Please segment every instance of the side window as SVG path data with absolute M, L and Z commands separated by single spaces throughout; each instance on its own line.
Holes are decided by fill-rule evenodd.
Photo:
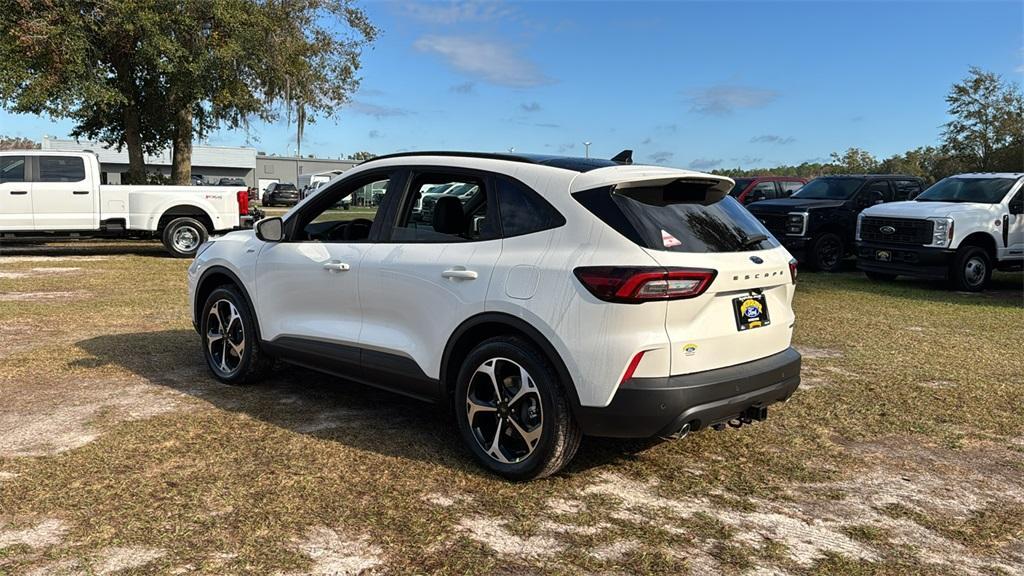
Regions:
M 799 181 L 784 181 L 780 182 L 781 192 L 781 197 L 788 197 L 794 192 L 804 185 Z
M 867 206 L 882 202 L 888 202 L 892 200 L 892 195 L 888 181 L 881 180 L 870 183 L 864 191 L 860 193 L 859 198 L 860 202 Z
M 49 156 L 38 156 L 39 168 L 39 182 L 78 182 L 85 179 L 85 167 L 83 158 L 79 157 Z
M 0 184 L 11 182 L 25 182 L 25 174 L 26 156 L 0 156 Z
M 777 196 L 775 183 L 770 181 L 768 182 L 760 182 L 751 190 L 747 194 L 746 199 L 747 203 L 776 198 Z
M 900 180 L 892 182 L 895 189 L 894 196 L 894 201 L 900 201 L 912 199 L 918 195 L 922 191 L 920 183 L 918 181 L 910 180 Z
M 302 241 L 341 242 L 365 242 L 369 240 L 371 229 L 376 218 L 379 203 L 371 205 L 367 199 L 378 193 L 381 200 L 388 191 L 390 180 L 387 176 L 383 175 L 371 179 L 351 182 L 339 182 L 315 198 L 310 206 L 311 212 L 301 217 L 305 223 L 297 240 Z
M 446 173 L 440 172 L 415 172 L 410 183 L 408 195 L 399 214 L 391 238 L 392 242 L 413 243 L 447 243 L 488 240 L 498 238 L 493 208 L 489 206 L 486 179 L 481 176 L 463 173 Z
M 497 187 L 496 194 L 500 214 L 501 228 L 503 237 L 517 236 L 554 228 L 565 224 L 565 218 L 534 191 L 518 181 L 503 177 L 496 177 Z

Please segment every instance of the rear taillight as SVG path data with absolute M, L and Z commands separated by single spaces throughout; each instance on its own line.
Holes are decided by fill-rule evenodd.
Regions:
M 607 302 L 632 303 L 640 303 L 650 301 L 686 299 L 698 296 L 705 292 L 716 276 L 717 271 L 708 269 L 637 267 L 583 267 L 573 270 L 580 282 L 596 297 Z
M 798 261 L 795 259 L 791 259 L 789 262 L 789 269 L 791 276 L 791 280 L 793 284 L 796 284 L 798 275 Z
M 249 215 L 249 195 L 248 190 L 241 190 L 236 193 L 237 200 L 238 206 L 238 211 L 239 215 Z

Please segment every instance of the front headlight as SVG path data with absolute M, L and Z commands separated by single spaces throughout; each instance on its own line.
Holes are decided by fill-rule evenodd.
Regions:
M 789 213 L 787 217 L 786 226 L 786 235 L 804 236 L 806 231 L 808 213 Z
M 855 233 L 855 240 L 859 242 L 861 239 L 861 234 L 862 222 L 864 217 L 864 213 L 859 213 L 857 219 Z
M 935 217 L 927 219 L 934 223 L 932 241 L 926 245 L 937 247 L 945 247 L 949 246 L 953 238 L 954 228 L 954 222 L 952 218 L 948 217 Z

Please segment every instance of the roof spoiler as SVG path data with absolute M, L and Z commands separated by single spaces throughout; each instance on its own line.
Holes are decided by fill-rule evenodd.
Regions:
M 629 149 L 625 149 L 613 157 L 611 161 L 621 164 L 630 165 L 633 163 L 632 155 L 633 151 Z

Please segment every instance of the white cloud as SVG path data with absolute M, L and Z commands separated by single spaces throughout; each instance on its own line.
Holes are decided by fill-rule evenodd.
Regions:
M 521 88 L 533 87 L 552 83 L 551 79 L 546 76 L 531 62 L 523 58 L 506 46 L 485 40 L 467 38 L 458 36 L 449 36 L 427 35 L 414 42 L 414 48 L 420 52 L 437 54 L 446 60 L 448 64 L 459 71 L 489 82 L 500 85 Z
M 707 170 L 712 169 L 718 166 L 722 163 L 722 159 L 714 159 L 698 158 L 689 163 L 689 167 L 696 170 Z
M 669 151 L 659 151 L 651 154 L 649 157 L 651 161 L 657 164 L 664 164 L 672 160 L 674 153 Z
M 466 0 L 460 1 L 452 0 L 451 1 L 419 2 L 404 2 L 397 5 L 400 13 L 405 16 L 428 23 L 443 25 L 451 25 L 468 22 L 484 22 L 508 18 L 516 11 L 500 2 L 492 1 Z
M 784 137 L 780 135 L 772 134 L 765 134 L 753 137 L 750 140 L 751 143 L 760 143 L 786 145 L 795 142 L 795 138 L 791 137 Z
M 745 86 L 721 84 L 693 90 L 687 92 L 687 100 L 691 105 L 690 110 L 701 114 L 722 116 L 730 114 L 736 110 L 761 108 L 767 106 L 779 97 L 776 91 Z

